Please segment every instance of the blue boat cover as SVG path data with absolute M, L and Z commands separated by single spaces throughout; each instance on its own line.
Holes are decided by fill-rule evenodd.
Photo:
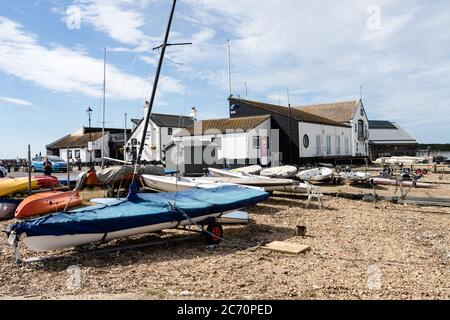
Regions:
M 191 218 L 195 218 L 235 210 L 256 204 L 267 199 L 269 194 L 263 191 L 237 186 L 223 186 L 212 189 L 194 189 L 176 193 L 142 194 L 135 195 L 127 200 L 120 200 L 108 204 L 74 210 L 66 213 L 57 213 L 44 217 L 26 221 L 12 225 L 9 230 L 19 235 L 25 233 L 28 237 L 52 235 L 56 236 L 82 234 L 104 234 L 129 229 L 164 223 L 176 222 L 186 220 L 183 212 Z

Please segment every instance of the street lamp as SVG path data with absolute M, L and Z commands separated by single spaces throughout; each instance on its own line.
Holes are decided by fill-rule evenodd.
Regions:
M 90 166 L 92 169 L 92 143 L 91 145 L 92 141 L 91 122 L 91 116 L 93 111 L 89 106 L 88 109 L 86 111 L 88 115 L 89 127 L 89 142 L 88 147 L 90 162 Z

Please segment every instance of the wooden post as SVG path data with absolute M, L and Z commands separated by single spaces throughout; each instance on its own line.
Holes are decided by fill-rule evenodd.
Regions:
M 28 145 L 28 194 L 31 194 L 32 190 L 31 175 L 31 147 L 32 146 Z

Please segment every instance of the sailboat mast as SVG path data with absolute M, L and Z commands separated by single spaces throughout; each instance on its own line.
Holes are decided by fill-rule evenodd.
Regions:
M 173 3 L 167 28 L 165 36 L 164 43 L 160 46 L 161 50 L 161 53 L 156 73 L 153 86 L 151 97 L 148 110 L 146 115 L 144 119 L 144 125 L 141 142 L 139 147 L 139 151 L 137 157 L 138 164 L 141 160 L 141 158 L 145 144 L 149 122 L 151 116 L 154 103 L 159 80 L 166 49 L 169 44 L 168 43 L 171 28 L 176 6 L 176 0 L 174 0 Z
M 102 148 L 101 155 L 102 159 L 101 164 L 102 169 L 104 169 L 105 146 L 105 138 L 104 140 L 105 132 L 105 116 L 106 96 L 106 46 L 104 49 L 104 70 L 103 89 L 103 102 L 102 121 Z
M 229 97 L 233 96 L 232 95 L 232 78 L 231 61 L 231 44 L 229 38 L 227 41 L 227 45 L 228 63 L 228 77 L 229 93 Z

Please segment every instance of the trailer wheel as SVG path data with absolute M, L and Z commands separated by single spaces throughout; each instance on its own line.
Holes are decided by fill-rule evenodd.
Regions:
M 208 225 L 205 233 L 207 245 L 218 245 L 221 241 L 223 237 L 223 228 L 220 223 L 214 222 Z

